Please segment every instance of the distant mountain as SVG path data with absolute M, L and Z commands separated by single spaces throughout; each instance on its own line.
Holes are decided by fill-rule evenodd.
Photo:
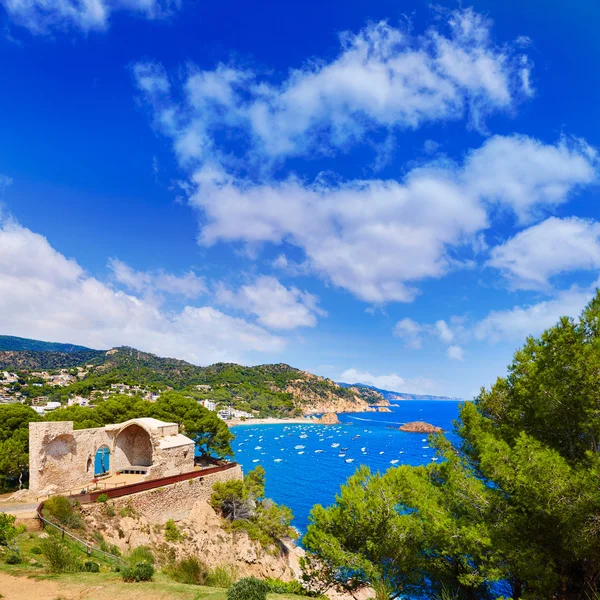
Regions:
M 52 342 L 48 342 L 25 338 L 10 336 L 0 335 L 0 351 L 32 351 L 37 352 L 41 351 L 46 352 L 75 353 L 85 351 L 91 351 L 91 349 L 86 347 L 72 344 Z
M 442 401 L 447 400 L 453 400 L 455 401 L 462 400 L 461 398 L 453 397 L 408 393 L 385 390 L 370 385 L 359 383 L 350 384 L 348 383 L 338 382 L 340 386 L 347 388 L 368 389 L 377 392 L 387 400 L 389 401 L 400 400 L 438 400 Z

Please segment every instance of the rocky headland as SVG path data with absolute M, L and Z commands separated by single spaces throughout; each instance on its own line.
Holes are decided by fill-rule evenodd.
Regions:
M 422 421 L 417 421 L 413 422 L 409 422 L 402 425 L 399 428 L 400 431 L 418 433 L 424 433 L 428 434 L 437 433 L 442 433 L 444 429 Z

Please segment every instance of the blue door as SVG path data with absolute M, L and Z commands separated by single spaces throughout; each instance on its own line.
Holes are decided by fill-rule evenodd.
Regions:
M 104 446 L 97 450 L 95 459 L 94 472 L 95 475 L 104 475 L 110 471 L 110 451 L 108 447 Z

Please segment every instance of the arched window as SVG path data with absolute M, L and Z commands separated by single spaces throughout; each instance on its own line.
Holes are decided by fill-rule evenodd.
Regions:
M 95 458 L 94 469 L 94 475 L 104 475 L 110 471 L 110 449 L 106 446 L 102 446 L 97 450 Z
M 91 457 L 89 457 L 87 461 L 86 468 L 86 472 L 89 473 L 90 473 L 91 470 L 93 465 L 93 461 Z

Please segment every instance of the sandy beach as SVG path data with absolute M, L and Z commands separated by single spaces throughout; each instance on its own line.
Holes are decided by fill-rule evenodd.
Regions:
M 262 425 L 296 424 L 306 424 L 315 423 L 317 420 L 309 417 L 287 418 L 270 418 L 247 419 L 243 421 L 239 419 L 233 419 L 226 422 L 229 427 L 237 426 Z

